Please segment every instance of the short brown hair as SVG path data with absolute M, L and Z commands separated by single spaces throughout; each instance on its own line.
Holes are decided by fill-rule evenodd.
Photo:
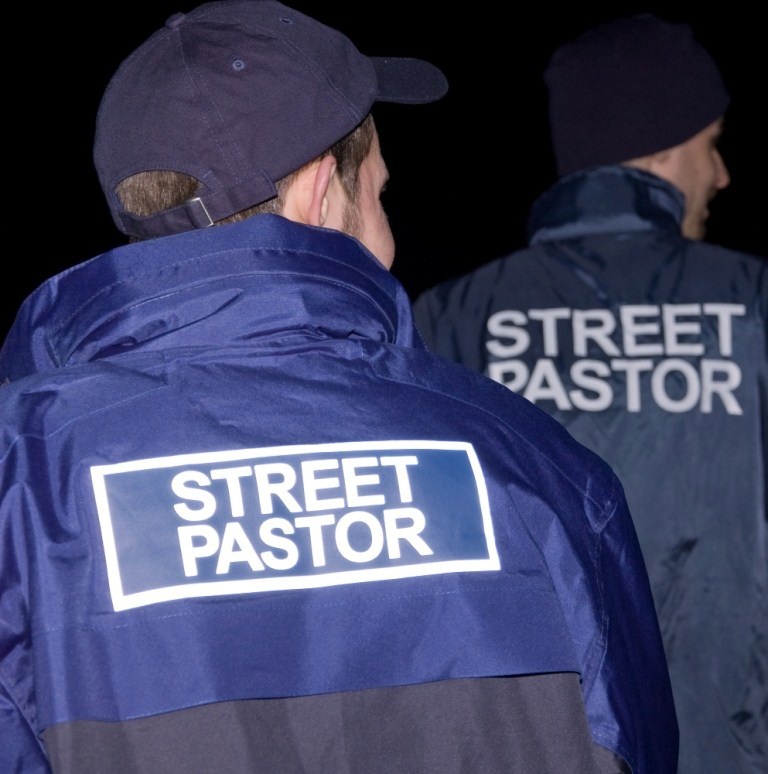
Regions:
M 125 210 L 140 217 L 145 217 L 179 205 L 195 196 L 200 182 L 195 178 L 183 173 L 167 170 L 153 170 L 136 174 L 121 181 L 117 187 L 117 193 Z M 375 129 L 372 115 L 370 113 L 355 129 L 309 163 L 313 163 L 328 155 L 333 155 L 337 162 L 337 173 L 342 186 L 353 206 L 357 199 L 360 166 L 371 150 Z M 258 214 L 281 214 L 284 207 L 284 194 L 300 170 L 296 170 L 283 178 L 276 183 L 277 195 L 271 199 L 217 221 L 215 225 L 237 222 Z M 138 241 L 139 237 L 132 237 L 130 241 Z

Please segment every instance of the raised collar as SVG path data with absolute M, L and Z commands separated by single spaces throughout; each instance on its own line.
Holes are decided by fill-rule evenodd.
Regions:
M 14 380 L 26 375 L 131 352 L 181 352 L 184 348 L 238 346 L 293 335 L 370 338 L 412 347 L 416 337 L 406 289 L 356 240 L 332 230 L 304 226 L 274 215 L 259 215 L 237 223 L 127 245 L 105 253 L 49 279 L 26 299 L 0 351 L 0 379 Z
M 655 175 L 626 166 L 611 165 L 578 172 L 562 178 L 536 200 L 531 209 L 527 227 L 530 244 L 569 239 L 598 234 L 660 230 L 670 230 L 679 234 L 684 211 L 684 196 L 678 189 Z

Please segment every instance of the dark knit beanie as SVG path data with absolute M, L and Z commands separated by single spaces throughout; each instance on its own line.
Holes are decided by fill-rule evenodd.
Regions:
M 549 113 L 551 136 L 558 174 L 562 176 L 589 167 L 623 162 L 681 144 L 724 114 L 730 100 L 716 62 L 697 40 L 688 24 L 666 22 L 648 13 L 605 23 L 590 30 L 555 51 L 543 76 L 549 93 Z

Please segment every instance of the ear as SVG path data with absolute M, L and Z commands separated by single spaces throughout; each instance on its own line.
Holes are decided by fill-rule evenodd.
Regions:
M 324 226 L 328 218 L 330 197 L 332 196 L 331 185 L 336 171 L 337 163 L 335 157 L 329 155 L 322 158 L 317 166 L 312 189 L 312 195 L 309 205 L 309 217 L 307 222 L 311 225 Z
M 660 177 L 665 178 L 666 176 L 666 170 L 671 157 L 671 149 L 666 149 L 647 156 L 648 162 L 646 170 Z
M 658 174 L 657 169 L 664 166 L 669 155 L 669 150 L 665 150 L 644 156 L 631 159 L 622 163 L 626 166 L 632 167 L 656 174 Z
M 282 214 L 292 220 L 314 226 L 325 226 L 331 204 L 330 200 L 333 196 L 332 186 L 337 164 L 335 157 L 328 155 L 318 161 L 310 164 L 301 169 L 292 183 L 285 195 L 285 203 Z

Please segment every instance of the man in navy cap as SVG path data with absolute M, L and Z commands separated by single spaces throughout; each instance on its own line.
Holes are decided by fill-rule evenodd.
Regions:
M 375 102 L 425 103 L 440 99 L 447 87 L 441 71 L 422 60 L 364 57 L 344 35 L 275 1 L 225 0 L 174 16 L 122 63 L 105 92 L 96 123 L 95 164 L 115 223 L 133 242 L 54 276 L 26 300 L 0 353 L 3 441 L 0 455 L 1 723 L 3 771 L 128 772 L 387 772 L 674 772 L 678 734 L 667 671 L 648 580 L 621 487 L 604 462 L 576 443 L 548 415 L 488 379 L 428 353 L 415 330 L 408 295 L 389 272 L 395 244 L 379 197 L 388 177 L 371 111 Z
M 766 497 L 768 261 L 704 242 L 710 202 L 730 181 L 718 144 L 730 99 L 717 64 L 686 25 L 642 14 L 598 25 L 556 50 L 546 70 L 552 143 L 560 179 L 535 202 L 529 217 L 529 247 L 427 291 L 414 304 L 417 323 L 433 351 L 485 373 L 555 416 L 577 439 L 609 461 L 624 486 L 650 576 L 667 653 L 680 729 L 680 773 L 756 774 L 768 770 L 768 639 Z

